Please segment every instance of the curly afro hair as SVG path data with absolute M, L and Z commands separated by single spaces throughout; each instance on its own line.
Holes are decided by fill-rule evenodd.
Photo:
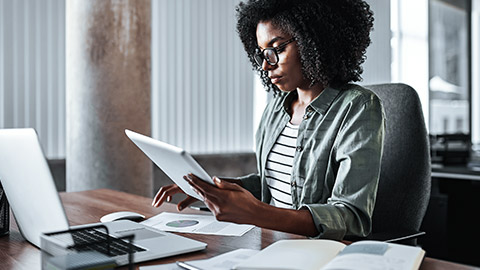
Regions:
M 354 81 L 360 81 L 363 70 L 361 65 L 366 59 L 365 52 L 371 42 L 369 34 L 373 27 L 373 13 L 367 3 L 361 0 L 249 0 L 240 4 L 236 7 L 237 17 L 237 31 L 254 69 L 258 71 L 267 91 L 272 90 L 277 94 L 281 91 L 271 82 L 266 71 L 256 64 L 253 56 L 257 48 L 256 29 L 259 22 L 269 21 L 286 33 L 292 35 L 296 40 L 301 60 L 303 74 L 305 78 L 325 86 L 337 86 Z

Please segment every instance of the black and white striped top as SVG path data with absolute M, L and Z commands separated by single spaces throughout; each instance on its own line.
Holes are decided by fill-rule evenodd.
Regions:
M 279 207 L 288 208 L 292 208 L 291 187 L 291 174 L 293 165 L 293 161 L 296 149 L 296 143 L 298 135 L 298 126 L 293 125 L 288 123 L 275 143 L 267 158 L 265 173 L 266 180 L 272 196 L 270 204 Z

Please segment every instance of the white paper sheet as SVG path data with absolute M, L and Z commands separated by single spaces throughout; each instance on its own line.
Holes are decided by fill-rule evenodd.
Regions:
M 175 263 L 168 263 L 170 264 L 166 264 L 147 266 L 143 266 L 139 267 L 139 270 L 186 270 Z
M 202 260 L 187 261 L 188 264 L 194 267 L 199 269 L 218 270 L 230 270 L 234 266 L 243 261 L 258 253 L 260 250 L 244 249 L 238 249 L 233 251 L 222 254 L 208 259 Z M 171 264 L 166 264 L 140 267 L 140 270 L 184 270 L 184 268 L 180 267 L 174 263 L 169 263 Z
M 241 236 L 243 235 L 254 227 L 253 225 L 243 225 L 226 222 L 217 221 L 213 215 L 204 215 L 182 214 L 166 212 L 163 212 L 142 222 L 144 225 L 153 227 L 159 230 L 173 232 L 204 234 L 231 236 Z

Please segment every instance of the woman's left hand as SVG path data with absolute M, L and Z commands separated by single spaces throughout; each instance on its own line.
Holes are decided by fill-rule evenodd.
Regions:
M 208 207 L 215 216 L 218 221 L 225 221 L 243 224 L 255 224 L 258 218 L 258 210 L 261 204 L 261 202 L 257 199 L 247 190 L 237 184 L 222 180 L 217 177 L 213 177 L 213 179 L 215 186 L 212 185 L 203 181 L 193 174 L 189 174 L 183 177 L 192 187 L 194 191 L 203 197 L 205 205 Z

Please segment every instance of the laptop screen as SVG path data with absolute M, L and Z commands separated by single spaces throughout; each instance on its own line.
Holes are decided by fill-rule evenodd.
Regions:
M 30 128 L 24 129 L 0 129 L 0 179 L 14 215 L 18 226 L 23 236 L 31 243 L 40 248 L 40 237 L 41 233 L 61 230 L 67 230 L 69 226 L 66 215 L 59 197 L 49 168 L 46 160 L 44 156 L 35 130 Z

